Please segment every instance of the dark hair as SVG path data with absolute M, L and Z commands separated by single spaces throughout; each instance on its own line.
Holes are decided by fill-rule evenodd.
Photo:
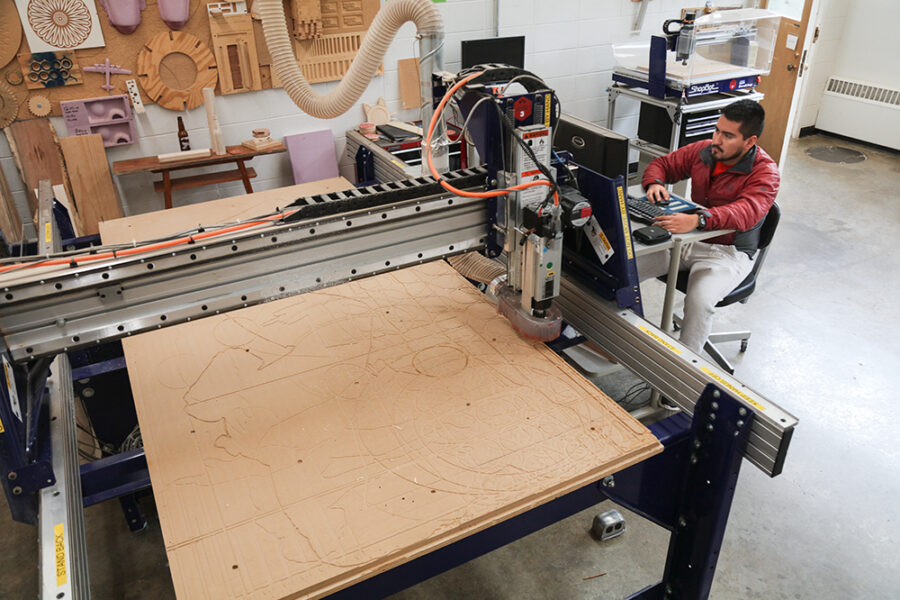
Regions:
M 762 106 L 758 102 L 747 99 L 742 99 L 731 104 L 724 108 L 722 115 L 728 120 L 740 123 L 739 129 L 742 135 L 745 139 L 753 136 L 760 136 L 763 130 L 765 118 L 765 112 Z

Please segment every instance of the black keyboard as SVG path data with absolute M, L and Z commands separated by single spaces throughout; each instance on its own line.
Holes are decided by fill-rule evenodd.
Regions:
M 670 212 L 648 201 L 628 197 L 626 202 L 630 217 L 636 220 L 648 223 L 653 223 L 654 217 L 663 216 L 671 213 Z

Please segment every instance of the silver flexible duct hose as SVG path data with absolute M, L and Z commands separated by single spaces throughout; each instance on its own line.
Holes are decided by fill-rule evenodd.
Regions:
M 462 275 L 475 281 L 488 285 L 498 278 L 506 274 L 506 266 L 477 252 L 469 252 L 464 254 L 448 257 L 447 260 L 450 265 Z
M 301 110 L 315 117 L 324 119 L 336 117 L 348 111 L 359 99 L 376 73 L 391 42 L 399 29 L 409 20 L 416 24 L 423 52 L 422 71 L 426 72 L 426 59 L 429 63 L 427 73 L 442 70 L 442 52 L 431 52 L 437 46 L 442 45 L 444 30 L 441 15 L 431 0 L 389 0 L 377 13 L 352 64 L 336 89 L 325 95 L 314 92 L 300 70 L 293 49 L 285 17 L 282 0 L 255 0 L 253 10 L 261 17 L 265 41 L 272 58 L 272 66 L 288 95 Z

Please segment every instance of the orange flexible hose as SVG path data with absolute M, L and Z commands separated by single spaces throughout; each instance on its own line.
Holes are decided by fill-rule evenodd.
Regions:
M 437 120 L 442 113 L 444 107 L 455 92 L 469 81 L 483 74 L 483 71 L 471 74 L 458 82 L 448 90 L 433 113 L 425 142 L 427 163 L 432 175 L 437 179 L 444 189 L 459 196 L 473 198 L 489 198 L 505 195 L 512 191 L 517 191 L 540 185 L 552 187 L 552 183 L 547 180 L 539 180 L 520 184 L 500 190 L 493 190 L 485 192 L 470 192 L 458 189 L 443 179 L 434 167 L 431 149 L 431 140 Z M 559 204 L 558 194 L 555 190 L 553 196 L 555 205 Z

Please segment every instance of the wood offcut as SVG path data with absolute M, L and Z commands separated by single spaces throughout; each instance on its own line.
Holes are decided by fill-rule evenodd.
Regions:
M 60 140 L 74 195 L 75 201 L 84 233 L 89 235 L 99 233 L 99 222 L 120 218 L 123 214 L 110 174 L 103 140 L 99 134 L 86 135 L 65 137 Z

